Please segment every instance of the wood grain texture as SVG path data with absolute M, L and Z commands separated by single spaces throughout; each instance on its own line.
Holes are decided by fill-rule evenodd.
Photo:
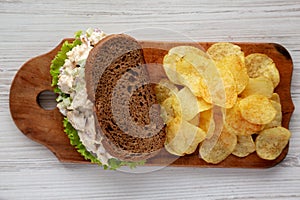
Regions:
M 25 199 L 205 199 L 300 199 L 300 116 L 298 107 L 300 106 L 300 4 L 298 0 L 285 1 L 281 0 L 250 1 L 212 0 L 161 1 L 157 0 L 137 2 L 133 0 L 100 1 L 96 0 L 76 1 L 65 0 L 58 3 L 47 0 L 38 2 L 33 0 L 0 0 L 0 128 L 0 200 Z M 62 38 L 71 37 L 75 31 L 89 27 L 98 27 L 109 33 L 131 32 L 135 29 L 150 27 L 155 27 L 166 30 L 157 33 L 149 32 L 138 35 L 139 40 L 154 40 L 183 41 L 187 39 L 197 41 L 224 41 L 278 43 L 284 46 L 290 53 L 294 63 L 294 70 L 291 87 L 292 98 L 296 109 L 291 119 L 290 126 L 292 137 L 290 141 L 289 152 L 285 160 L 275 167 L 266 170 L 256 169 L 222 169 L 178 168 L 169 167 L 151 173 L 137 174 L 131 174 L 112 171 L 105 171 L 94 165 L 66 164 L 61 164 L 48 149 L 24 136 L 17 128 L 10 117 L 9 106 L 9 92 L 12 80 L 18 69 L 29 59 L 53 49 Z
M 31 59 L 22 66 L 18 71 L 12 83 L 10 94 L 10 111 L 13 119 L 19 129 L 28 137 L 44 145 L 50 149 L 60 161 L 64 162 L 85 163 L 89 163 L 71 146 L 68 138 L 64 132 L 62 123 L 63 117 L 58 109 L 48 110 L 42 109 L 37 99 L 41 92 L 52 90 L 50 70 L 51 61 L 60 49 L 63 43 L 69 39 L 64 39 L 58 46 L 48 53 Z M 280 45 L 275 43 L 235 43 L 241 47 L 246 56 L 252 53 L 262 53 L 268 55 L 275 63 L 281 76 L 279 85 L 275 88 L 275 92 L 281 97 L 282 113 L 282 126 L 288 128 L 291 116 L 294 110 L 294 106 L 291 98 L 290 87 L 293 68 L 293 64 L 290 55 L 286 49 Z M 210 164 L 199 158 L 197 149 L 195 153 L 178 158 L 163 150 L 156 156 L 148 160 L 146 164 L 152 166 L 167 166 L 165 165 L 184 167 L 228 167 L 251 168 L 266 168 L 274 166 L 283 160 L 288 151 L 288 145 L 278 158 L 270 161 L 259 158 L 255 152 L 245 158 L 241 158 L 231 155 L 222 162 L 216 165 Z M 143 49 L 148 72 L 152 83 L 159 82 L 161 78 L 166 78 L 162 65 L 163 58 L 168 52 L 170 48 L 181 45 L 195 45 L 201 47 L 205 50 L 214 43 L 159 42 L 145 41 L 141 43 Z

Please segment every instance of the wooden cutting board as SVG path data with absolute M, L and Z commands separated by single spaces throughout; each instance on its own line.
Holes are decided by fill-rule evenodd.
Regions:
M 68 138 L 64 132 L 62 123 L 63 117 L 57 109 L 51 110 L 46 110 L 40 107 L 38 100 L 39 94 L 44 91 L 52 90 L 51 83 L 51 76 L 49 72 L 51 61 L 60 49 L 64 41 L 73 39 L 64 39 L 60 44 L 51 51 L 47 53 L 31 59 L 22 66 L 17 73 L 13 81 L 10 92 L 10 109 L 13 120 L 22 133 L 31 139 L 40 143 L 50 149 L 61 162 L 88 163 L 76 150 L 69 142 Z M 279 44 L 271 43 L 235 43 L 242 48 L 246 55 L 253 53 L 262 53 L 266 54 L 273 59 L 280 73 L 281 80 L 278 86 L 275 90 L 281 97 L 282 111 L 283 117 L 282 126 L 288 128 L 291 116 L 293 112 L 294 108 L 290 93 L 293 65 L 291 57 L 287 50 Z M 164 150 L 158 155 L 148 160 L 147 165 L 163 166 L 171 163 L 170 166 L 193 167 L 228 167 L 251 168 L 265 168 L 274 166 L 283 160 L 288 152 L 288 144 L 279 157 L 275 160 L 270 161 L 264 160 L 258 157 L 255 152 L 244 158 L 239 158 L 235 156 L 231 155 L 225 160 L 217 165 L 209 164 L 199 158 L 198 150 L 193 154 L 181 157 L 177 159 Z M 144 51 L 146 63 L 157 63 L 157 65 L 149 65 L 148 70 L 151 78 L 154 79 L 165 77 L 165 74 L 160 64 L 161 64 L 164 56 L 170 48 L 179 45 L 192 45 L 192 43 L 174 42 L 163 42 L 141 41 Z M 207 42 L 200 42 L 199 45 L 206 49 L 213 43 Z

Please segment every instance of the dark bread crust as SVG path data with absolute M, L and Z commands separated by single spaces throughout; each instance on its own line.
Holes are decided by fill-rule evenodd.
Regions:
M 102 143 L 107 151 L 113 156 L 125 161 L 135 161 L 149 158 L 157 154 L 163 148 L 165 139 L 165 131 L 163 127 L 163 123 L 159 115 L 158 108 L 154 112 L 150 112 L 151 106 L 155 104 L 155 96 L 153 84 L 149 84 L 149 77 L 145 65 L 142 47 L 135 39 L 123 34 L 108 36 L 99 42 L 91 51 L 86 62 L 86 79 L 88 96 L 95 106 L 95 115 L 98 120 L 98 128 L 104 138 Z

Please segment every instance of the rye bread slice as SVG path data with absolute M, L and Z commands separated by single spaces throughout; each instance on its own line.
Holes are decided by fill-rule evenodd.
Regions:
M 154 109 L 156 100 L 153 84 L 149 83 L 149 78 L 145 63 L 142 47 L 136 40 L 131 37 L 124 34 L 117 34 L 108 36 L 99 42 L 91 51 L 86 62 L 85 77 L 86 77 L 88 97 L 95 104 L 95 115 L 98 120 L 97 127 L 103 138 L 102 143 L 107 151 L 113 156 L 122 160 L 131 161 L 143 160 L 151 157 L 155 155 L 163 148 L 165 140 L 165 132 L 162 119 L 160 117 L 158 108 Z

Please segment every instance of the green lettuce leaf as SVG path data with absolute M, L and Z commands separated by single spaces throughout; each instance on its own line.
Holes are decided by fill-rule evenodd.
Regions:
M 67 58 L 67 52 L 71 51 L 74 47 L 81 44 L 80 35 L 78 34 L 77 33 L 74 41 L 70 43 L 67 41 L 64 42 L 61 48 L 61 49 L 52 61 L 51 64 L 50 69 L 50 73 L 52 77 L 52 85 L 54 88 L 54 92 L 59 93 L 61 93 L 61 91 L 58 87 L 57 85 L 58 81 L 58 77 L 60 73 L 60 68 L 64 65 L 65 61 Z M 78 33 L 82 34 L 79 32 L 78 32 Z
M 76 130 L 68 120 L 65 116 L 63 123 L 64 127 L 64 131 L 67 135 L 70 140 L 71 145 L 75 146 L 75 147 L 80 154 L 85 158 L 83 159 L 89 160 L 92 162 L 90 163 L 95 163 L 101 166 L 103 166 L 104 169 L 108 169 L 115 170 L 123 166 L 129 166 L 130 168 L 134 168 L 139 165 L 144 165 L 145 163 L 145 161 L 143 160 L 138 162 L 134 162 L 122 161 L 115 158 L 110 158 L 108 161 L 109 166 L 105 165 L 101 165 L 103 164 L 92 154 L 87 150 L 80 140 L 78 133 Z
M 85 147 L 80 140 L 77 130 L 74 128 L 68 120 L 66 117 L 63 121 L 64 131 L 67 135 L 70 140 L 70 144 L 74 146 L 77 150 L 86 160 L 90 160 L 92 164 L 93 163 L 96 163 L 100 165 L 102 165 L 100 161 L 93 156 L 89 151 L 87 151 Z M 107 167 L 106 165 L 105 169 Z
M 105 165 L 101 165 L 103 164 L 92 154 L 88 151 L 87 151 L 85 147 L 80 140 L 77 130 L 73 127 L 66 117 L 65 117 L 63 122 L 64 130 L 70 140 L 70 144 L 74 146 L 77 150 L 86 160 L 90 160 L 92 162 L 90 163 L 95 163 L 101 166 L 103 166 L 104 169 L 108 169 L 115 170 L 121 167 L 122 166 L 129 166 L 130 168 L 134 168 L 139 165 L 144 165 L 145 163 L 145 161 L 134 162 L 126 161 L 121 161 L 115 158 L 110 158 L 108 161 L 109 166 Z
M 131 168 L 132 169 L 140 165 L 144 165 L 146 161 L 144 160 L 135 162 L 125 161 L 121 161 L 115 158 L 111 158 L 110 160 L 109 158 L 108 164 L 109 162 L 110 169 L 115 170 L 121 167 L 122 166 L 127 166 Z

